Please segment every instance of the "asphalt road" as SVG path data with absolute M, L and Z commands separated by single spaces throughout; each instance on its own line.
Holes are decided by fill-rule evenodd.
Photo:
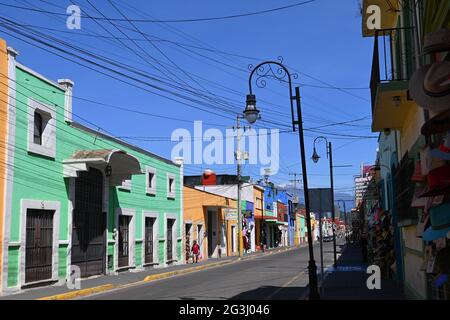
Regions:
M 101 300 L 125 300 L 129 299 L 144 300 L 151 300 L 166 299 L 170 300 L 223 299 L 255 299 L 259 300 L 288 299 L 300 299 L 305 297 L 308 280 L 307 268 L 309 257 L 307 246 L 301 248 L 279 253 L 270 254 L 226 265 L 175 277 L 142 284 L 90 296 L 84 299 Z M 333 254 L 332 242 L 326 242 L 324 246 L 324 263 L 325 269 L 332 264 Z M 315 257 L 317 268 L 320 273 L 320 262 L 319 245 L 315 244 Z

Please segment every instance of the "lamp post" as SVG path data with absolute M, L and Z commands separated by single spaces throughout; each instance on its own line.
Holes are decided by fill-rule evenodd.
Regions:
M 334 198 L 334 193 L 333 174 L 332 151 L 332 146 L 331 142 L 328 142 L 327 138 L 322 136 L 314 138 L 313 145 L 313 151 L 312 160 L 316 163 L 319 161 L 320 157 L 317 153 L 316 148 L 316 142 L 321 139 L 326 141 L 326 150 L 327 158 L 329 159 L 330 175 L 331 198 L 332 223 L 333 239 L 333 247 L 334 263 L 334 267 L 338 266 L 337 265 L 337 255 L 336 246 L 335 225 L 335 221 Z
M 253 93 L 252 88 L 252 76 L 257 75 L 256 85 L 263 89 L 266 85 L 266 78 L 275 79 L 281 81 L 287 81 L 289 85 L 289 96 L 291 111 L 292 127 L 294 132 L 298 126 L 303 182 L 308 235 L 309 261 L 308 267 L 309 273 L 309 299 L 314 300 L 319 299 L 317 275 L 317 269 L 314 259 L 313 242 L 311 229 L 310 210 L 306 165 L 304 140 L 303 133 L 303 126 L 300 99 L 300 91 L 299 87 L 295 87 L 295 95 L 293 95 L 292 86 L 291 75 L 286 67 L 282 63 L 281 56 L 278 61 L 266 61 L 259 64 L 253 68 L 250 65 L 251 72 L 249 78 L 249 93 L 247 96 L 247 104 L 244 113 L 247 119 L 256 121 L 259 112 L 256 108 L 256 97 Z M 296 102 L 297 120 L 294 117 L 294 101 Z M 294 74 L 294 79 L 298 76 Z M 275 71 L 272 67 L 276 67 Z
M 241 159 L 247 159 L 247 155 L 246 152 L 241 152 L 240 148 L 241 134 L 240 129 L 242 128 L 240 124 L 240 120 L 245 118 L 251 125 L 258 119 L 259 115 L 259 110 L 257 110 L 255 105 L 251 106 L 247 105 L 246 109 L 244 110 L 243 115 L 239 114 L 237 116 L 237 120 L 235 129 L 237 130 L 237 147 L 235 155 L 236 160 L 237 164 L 237 204 L 238 226 L 238 256 L 241 258 L 243 255 L 243 246 L 242 223 L 242 218 L 241 195 Z M 245 129 L 245 125 L 243 128 Z

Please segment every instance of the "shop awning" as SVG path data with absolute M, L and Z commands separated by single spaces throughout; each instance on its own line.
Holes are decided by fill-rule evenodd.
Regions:
M 139 160 L 134 156 L 122 150 L 116 149 L 101 149 L 99 150 L 80 150 L 74 153 L 72 157 L 63 161 L 63 171 L 64 177 L 77 177 L 79 171 L 88 171 L 89 166 L 95 167 L 103 170 L 109 165 L 111 168 L 110 185 L 113 186 L 121 185 L 122 181 L 130 179 L 132 175 L 139 174 L 143 174 Z

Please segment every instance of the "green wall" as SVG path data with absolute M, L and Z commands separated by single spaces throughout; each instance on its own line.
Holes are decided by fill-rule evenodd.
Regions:
M 181 235 L 182 222 L 180 218 L 181 204 L 181 191 L 179 167 L 171 163 L 164 162 L 158 158 L 145 153 L 141 153 L 123 145 L 70 125 L 64 121 L 64 91 L 57 87 L 17 67 L 16 72 L 17 91 L 16 110 L 16 127 L 11 221 L 10 230 L 10 242 L 20 242 L 20 203 L 21 199 L 30 199 L 52 201 L 58 201 L 60 205 L 60 215 L 59 240 L 69 240 L 68 219 L 68 205 L 69 193 L 68 179 L 63 178 L 63 160 L 68 159 L 78 150 L 108 149 L 120 149 L 135 156 L 141 163 L 141 168 L 144 172 L 146 166 L 154 167 L 157 171 L 157 187 L 155 196 L 150 196 L 145 193 L 145 174 L 132 176 L 132 182 L 131 191 L 123 191 L 115 187 L 110 187 L 108 221 L 108 239 L 112 240 L 112 232 L 115 226 L 115 212 L 118 207 L 136 210 L 135 221 L 136 239 L 142 239 L 142 210 L 159 213 L 159 238 L 165 238 L 165 224 L 163 220 L 163 213 L 177 214 L 178 230 L 177 234 Z M 28 97 L 30 97 L 46 105 L 55 106 L 56 112 L 56 157 L 53 159 L 27 152 L 28 128 Z M 19 246 L 8 248 L 8 287 L 18 285 L 19 255 Z M 66 278 L 66 259 L 68 252 L 67 244 L 60 244 L 59 253 L 59 278 Z M 175 200 L 168 200 L 166 190 L 166 173 L 175 174 L 176 191 Z M 141 265 L 142 243 L 137 242 L 135 255 L 137 266 Z M 160 243 L 159 254 L 160 262 L 164 262 L 165 252 L 165 243 Z M 114 254 L 114 245 L 108 245 L 108 254 Z M 181 244 L 179 240 L 177 250 L 181 253 Z M 73 110 L 76 114 L 76 103 Z

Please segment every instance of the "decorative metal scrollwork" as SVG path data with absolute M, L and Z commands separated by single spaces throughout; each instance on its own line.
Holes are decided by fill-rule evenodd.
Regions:
M 253 64 L 249 64 L 248 67 L 249 70 L 255 73 L 256 78 L 255 82 L 258 88 L 265 88 L 267 84 L 266 79 L 277 80 L 281 83 L 288 83 L 290 79 L 289 80 L 289 75 L 286 71 L 281 65 L 283 61 L 283 57 L 278 55 L 277 59 L 279 64 L 275 62 L 269 62 L 258 66 L 257 70 L 253 70 L 254 68 Z M 299 74 L 294 73 L 290 75 L 292 78 L 297 79 Z

